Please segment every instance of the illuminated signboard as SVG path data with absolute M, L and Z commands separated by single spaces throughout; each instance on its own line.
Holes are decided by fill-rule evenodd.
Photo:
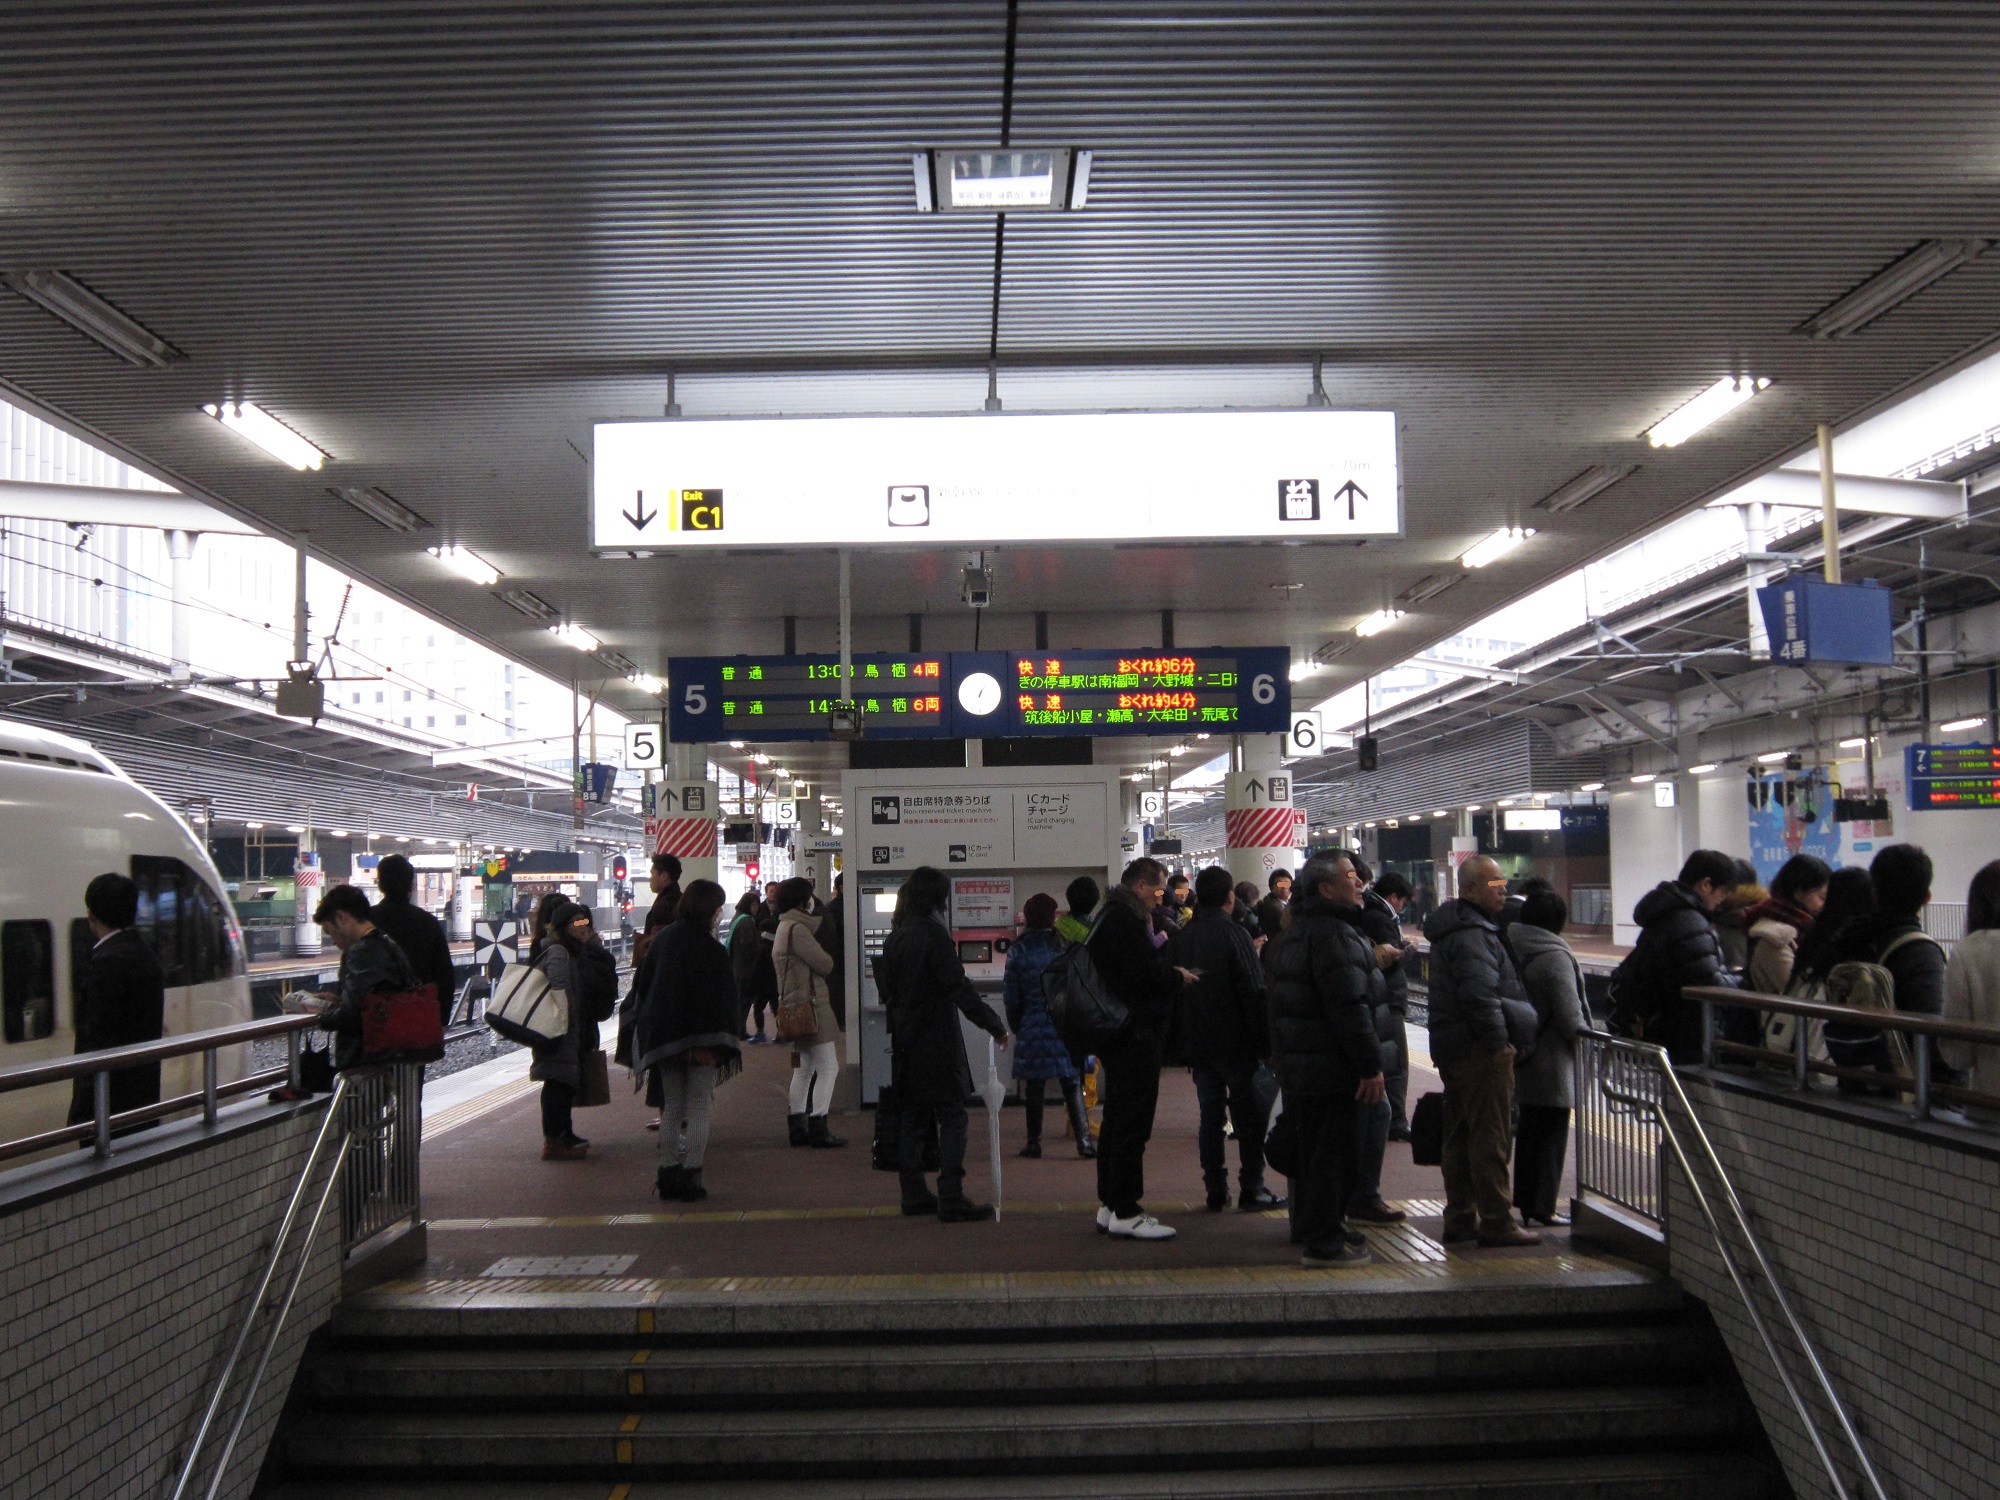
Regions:
M 1916 811 L 2000 808 L 2000 744 L 1913 744 L 1905 747 L 1905 768 L 1909 810 Z
M 843 697 L 838 657 L 829 654 L 674 658 L 669 661 L 669 739 L 680 744 L 738 740 L 761 742 L 829 738 L 828 720 L 835 701 Z M 923 655 L 856 655 L 852 696 L 861 704 L 869 738 L 949 737 L 957 733 L 950 696 L 949 657 L 942 653 Z
M 1011 735 L 1171 735 L 1183 732 L 1249 733 L 1286 731 L 1290 715 L 1289 653 L 1284 647 L 1235 650 L 1044 651 L 1008 656 L 1003 686 Z
M 667 551 L 714 547 L 912 546 L 1152 540 L 1300 540 L 1399 535 L 1402 528 L 1395 414 L 1297 409 L 1272 411 L 948 415 L 606 422 L 593 429 L 591 546 L 602 551 Z

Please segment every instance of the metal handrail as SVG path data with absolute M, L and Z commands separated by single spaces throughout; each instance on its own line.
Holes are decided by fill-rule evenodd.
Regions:
M 213 1125 L 221 1099 L 298 1079 L 298 1035 L 318 1024 L 314 1016 L 284 1016 L 172 1036 L 152 1041 L 0 1068 L 0 1094 L 88 1077 L 93 1079 L 94 1118 L 0 1144 L 0 1161 L 75 1142 L 92 1141 L 95 1157 L 109 1157 L 113 1132 L 200 1106 L 205 1121 Z M 203 1089 L 113 1114 L 109 1107 L 110 1074 L 121 1069 L 200 1053 L 204 1057 Z M 279 1036 L 288 1039 L 287 1066 L 220 1083 L 217 1055 L 223 1048 Z
M 1664 1048 L 1589 1028 L 1579 1035 L 1603 1047 L 1650 1061 L 1670 1086 L 1694 1132 L 1701 1151 L 1719 1186 L 1729 1212 L 1834 1415 L 1875 1500 L 1889 1499 L 1850 1416 L 1749 1223 L 1745 1209 Z M 1707 1223 L 1721 1259 L 1836 1494 L 1845 1500 L 1850 1493 L 1751 1293 L 1751 1289 L 1725 1237 L 1720 1217 L 1694 1170 L 1668 1110 L 1646 1096 L 1607 1087 L 1606 1094 L 1633 1110 L 1652 1113 L 1671 1149 Z
M 1720 1047 L 1736 1055 L 1780 1059 L 1786 1055 L 1757 1046 L 1719 1041 L 1715 1021 L 1716 1007 L 1775 1012 L 1849 1026 L 1902 1033 L 1910 1038 L 1912 1070 L 1909 1079 L 1814 1061 L 1810 1056 L 1811 1040 L 1806 1026 L 1796 1026 L 1791 1060 L 1795 1086 L 1803 1089 L 1811 1073 L 1892 1082 L 1911 1093 L 1914 1118 L 1929 1119 L 1934 1093 L 1949 1100 L 2000 1110 L 2000 1097 L 1934 1082 L 1933 1047 L 1937 1041 L 1951 1040 L 2000 1047 L 2000 1028 L 1971 1022 L 1951 1021 L 1925 1014 L 1875 1010 L 1730 988 L 1689 986 L 1681 993 L 1702 1005 L 1702 1060 L 1711 1066 Z
M 220 1373 L 169 1500 L 181 1500 L 198 1466 L 203 1446 L 225 1399 L 229 1385 L 281 1263 L 290 1234 L 330 1134 L 342 1120 L 342 1107 L 349 1081 L 344 1074 L 337 1079 L 319 1131 L 292 1194 L 235 1341 Z M 310 1255 L 311 1229 L 300 1251 L 291 1287 L 273 1328 L 256 1376 L 250 1382 L 207 1493 L 210 1500 L 218 1493 L 220 1483 L 275 1343 Z M 319 1224 L 334 1183 L 338 1183 L 348 1148 L 348 1136 L 343 1128 L 337 1158 L 312 1219 L 312 1231 Z

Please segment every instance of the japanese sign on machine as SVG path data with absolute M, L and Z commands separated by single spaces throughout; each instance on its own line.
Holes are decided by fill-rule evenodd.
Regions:
M 598 423 L 593 430 L 591 546 L 600 550 L 967 544 L 1157 540 L 1304 540 L 1401 534 L 1400 486 L 1395 413 L 1294 410 L 648 420 Z
M 863 866 L 884 869 L 907 869 L 926 864 L 939 868 L 996 869 L 1100 864 L 1111 818 L 1104 784 L 1089 782 L 1026 787 L 942 786 L 871 788 L 854 811 L 859 818 L 859 859 Z

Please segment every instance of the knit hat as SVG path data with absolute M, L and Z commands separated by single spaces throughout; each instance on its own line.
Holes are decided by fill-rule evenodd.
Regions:
M 1052 928 L 1058 911 L 1058 904 L 1053 897 L 1045 893 L 1038 893 L 1029 898 L 1023 909 L 1023 917 L 1026 928 Z

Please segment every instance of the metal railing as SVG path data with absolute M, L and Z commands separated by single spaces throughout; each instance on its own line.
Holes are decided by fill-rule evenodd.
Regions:
M 401 1063 L 389 1068 L 355 1069 L 342 1076 L 346 1086 L 342 1109 L 348 1147 L 342 1191 L 343 1247 L 349 1251 L 402 1222 L 414 1222 L 420 1215 L 420 1175 L 422 1067 Z
M 298 1082 L 300 1035 L 316 1023 L 311 1016 L 285 1016 L 174 1036 L 148 1042 L 0 1069 L 0 1094 L 90 1077 L 94 1103 L 93 1119 L 0 1143 L 0 1162 L 61 1146 L 89 1142 L 98 1159 L 112 1155 L 114 1139 L 129 1136 L 135 1127 L 198 1110 L 206 1123 L 213 1124 L 222 1100 Z M 115 1071 L 198 1054 L 204 1059 L 202 1088 L 114 1114 L 110 1108 L 110 1078 Z M 283 1035 L 289 1052 L 285 1067 L 256 1072 L 225 1082 L 220 1080 L 220 1053 L 230 1048 Z
M 2000 1113 L 2000 1096 L 1937 1081 L 1934 1048 L 1939 1041 L 1957 1041 L 2000 1048 L 2000 1028 L 1911 1013 L 1867 1009 L 1727 988 L 1687 987 L 1682 994 L 1702 1004 L 1702 1059 L 1708 1066 L 1725 1057 L 1788 1073 L 1797 1089 L 1806 1089 L 1814 1076 L 1830 1077 L 1907 1096 L 1916 1119 L 1930 1118 L 1936 1100 Z M 1817 1036 L 1814 1021 L 1898 1036 L 1909 1067 L 1895 1064 L 1890 1071 L 1841 1065 L 1813 1056 Z M 1803 1022 L 1793 1027 L 1793 1045 L 1788 1052 L 1722 1039 L 1717 1010 L 1744 1010 L 1795 1015 Z
M 1708 1227 L 1721 1262 L 1836 1495 L 1846 1500 L 1855 1493 L 1838 1467 L 1754 1293 L 1746 1268 L 1725 1230 L 1725 1213 L 1828 1408 L 1873 1500 L 1887 1500 L 1886 1492 L 1848 1411 L 1755 1234 L 1737 1193 L 1664 1048 L 1592 1029 L 1578 1036 L 1578 1119 L 1649 1121 L 1655 1144 L 1650 1190 L 1641 1174 L 1602 1185 L 1593 1181 L 1580 1144 L 1577 1169 L 1578 1186 L 1621 1201 L 1620 1190 L 1638 1199 L 1652 1193 L 1652 1218 L 1664 1222 L 1657 1145 L 1666 1144 Z M 1612 1137 L 1633 1158 L 1644 1151 L 1644 1129 Z M 1717 1188 L 1713 1196 L 1695 1170 L 1683 1127 Z M 1613 1173 L 1633 1166 L 1615 1153 L 1606 1160 Z
M 1664 1222 L 1660 1177 L 1660 1090 L 1657 1072 L 1649 1064 L 1612 1045 L 1602 1033 L 1586 1031 L 1576 1039 L 1576 1179 L 1580 1191 L 1586 1190 L 1658 1223 Z

